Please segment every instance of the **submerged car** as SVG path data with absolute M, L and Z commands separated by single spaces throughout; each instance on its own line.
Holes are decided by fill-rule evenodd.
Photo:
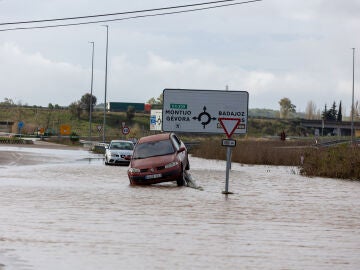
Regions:
M 120 140 L 112 140 L 108 146 L 106 147 L 105 154 L 105 165 L 129 165 L 132 154 L 133 154 L 134 144 L 132 141 Z
M 183 186 L 185 183 L 185 170 L 189 170 L 190 168 L 187 149 L 183 142 L 173 133 L 165 133 L 143 137 L 139 139 L 135 147 L 130 163 L 128 171 L 128 175 L 131 185 L 149 185 L 163 182 L 176 181 L 178 186 Z

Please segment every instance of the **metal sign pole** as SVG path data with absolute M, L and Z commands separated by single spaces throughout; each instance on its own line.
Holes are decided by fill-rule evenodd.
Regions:
M 228 136 L 229 139 L 224 141 L 230 142 L 227 147 L 226 160 L 226 176 L 225 187 L 225 191 L 221 192 L 224 194 L 234 194 L 231 192 L 229 192 L 229 176 L 231 168 L 231 163 L 232 147 L 234 147 L 235 146 L 236 142 L 231 139 L 231 136 Z M 230 144 L 234 142 L 235 144 Z M 224 142 L 223 143 L 224 145 Z
M 227 147 L 227 157 L 226 170 L 226 174 L 225 191 L 222 193 L 226 194 L 230 194 L 228 190 L 229 190 L 229 175 L 231 164 L 231 147 Z
M 226 190 L 222 191 L 223 194 L 231 194 L 229 191 L 229 176 L 231 168 L 231 155 L 232 151 L 230 147 L 236 147 L 236 140 L 231 139 L 232 134 L 247 134 L 247 128 L 248 105 L 249 95 L 247 91 L 230 91 L 208 90 L 180 89 L 163 89 L 163 95 L 162 118 L 162 130 L 165 132 L 181 132 L 213 134 L 226 134 L 227 138 L 222 140 L 222 146 L 227 147 Z

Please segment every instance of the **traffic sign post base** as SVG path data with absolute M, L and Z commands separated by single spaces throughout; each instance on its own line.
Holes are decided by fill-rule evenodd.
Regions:
M 227 191 L 222 191 L 222 194 L 226 195 L 233 194 L 235 193 Z

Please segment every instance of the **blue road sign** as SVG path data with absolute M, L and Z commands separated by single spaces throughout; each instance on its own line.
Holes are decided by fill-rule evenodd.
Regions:
M 18 128 L 21 129 L 23 128 L 24 124 L 25 123 L 21 121 L 19 122 L 18 123 Z

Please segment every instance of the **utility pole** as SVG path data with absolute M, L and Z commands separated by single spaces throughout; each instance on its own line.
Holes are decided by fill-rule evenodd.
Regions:
M 92 133 L 91 135 L 92 127 L 92 115 L 93 97 L 93 77 L 94 59 L 94 42 L 88 42 L 92 44 L 92 58 L 91 75 L 91 89 L 90 98 L 90 102 L 89 107 L 90 105 L 89 114 L 89 141 L 92 141 Z
M 354 73 L 355 63 L 355 48 L 352 48 L 353 52 L 353 70 L 352 87 L 352 101 L 351 118 L 351 142 L 354 146 L 355 143 L 354 136 L 354 103 L 354 79 L 355 71 Z
M 105 135 L 106 115 L 107 92 L 107 78 L 108 60 L 108 30 L 109 26 L 108 25 L 104 25 L 106 28 L 106 56 L 105 73 L 105 87 L 104 104 L 104 111 L 103 128 L 103 142 L 105 142 L 106 137 Z

